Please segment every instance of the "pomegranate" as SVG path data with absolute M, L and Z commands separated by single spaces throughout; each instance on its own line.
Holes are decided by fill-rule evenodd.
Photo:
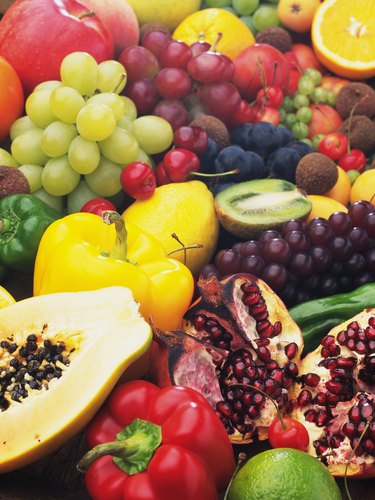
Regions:
M 193 387 L 204 395 L 221 418 L 233 443 L 242 444 L 251 442 L 257 439 L 263 440 L 268 438 L 268 428 L 277 415 L 276 408 L 270 399 L 247 385 L 260 389 L 275 400 L 283 416 L 290 411 L 289 393 L 298 375 L 298 367 L 303 346 L 303 339 L 300 329 L 290 316 L 284 304 L 265 282 L 249 274 L 233 274 L 221 282 L 212 277 L 206 279 L 200 278 L 197 284 L 200 296 L 185 314 L 181 331 L 171 332 L 155 331 L 155 342 L 151 354 L 151 377 L 161 386 L 172 384 Z
M 353 477 L 375 477 L 375 396 L 374 392 L 375 382 L 375 308 L 364 311 L 334 328 L 321 341 L 321 345 L 302 360 L 293 398 L 294 399 L 292 415 L 306 426 L 310 436 L 309 453 L 324 462 L 332 474 L 336 476 L 344 475 L 348 463 L 347 474 Z

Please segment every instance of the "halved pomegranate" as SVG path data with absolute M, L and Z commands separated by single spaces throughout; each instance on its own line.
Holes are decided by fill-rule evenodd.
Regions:
M 310 444 L 308 452 L 325 463 L 332 474 L 336 476 L 344 475 L 348 461 L 347 475 L 361 477 L 375 477 L 375 308 L 364 311 L 334 328 L 321 341 L 321 345 L 302 360 L 298 381 L 295 387 L 293 416 L 304 424 L 310 434 Z M 366 432 L 360 437 L 366 427 Z
M 283 414 L 290 413 L 289 394 L 298 374 L 298 367 L 303 346 L 303 339 L 300 329 L 290 316 L 284 304 L 265 282 L 249 274 L 235 274 L 220 282 L 214 277 L 206 279 L 200 278 L 198 284 L 200 296 L 185 314 L 181 331 L 172 332 L 155 331 L 155 343 L 151 356 L 151 376 L 161 386 L 169 384 L 186 385 L 200 391 L 208 400 L 221 418 L 233 443 L 245 443 L 267 439 L 269 426 L 276 416 L 275 406 L 271 401 L 250 385 L 263 391 L 277 402 Z

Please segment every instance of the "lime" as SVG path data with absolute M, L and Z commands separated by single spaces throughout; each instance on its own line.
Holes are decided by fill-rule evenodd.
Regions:
M 239 470 L 235 476 L 229 489 L 227 500 L 341 500 L 342 496 L 334 478 L 323 464 L 315 458 L 300 450 L 285 448 L 276 448 L 259 453 L 248 460 Z

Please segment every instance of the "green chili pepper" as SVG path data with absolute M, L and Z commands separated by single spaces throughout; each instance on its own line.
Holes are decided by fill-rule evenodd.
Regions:
M 4 197 L 0 201 L 0 265 L 8 269 L 29 273 L 33 272 L 36 255 L 39 243 L 42 236 L 47 227 L 54 221 L 62 217 L 62 214 L 48 205 L 43 201 L 34 195 L 22 194 L 15 194 Z
M 355 315 L 359 313 L 366 308 L 375 307 L 375 283 L 369 283 L 359 287 L 351 292 L 343 293 L 304 302 L 289 309 L 290 315 L 300 328 L 304 338 L 304 352 L 309 352 L 315 349 L 319 345 L 321 338 L 330 331 L 334 327 Z

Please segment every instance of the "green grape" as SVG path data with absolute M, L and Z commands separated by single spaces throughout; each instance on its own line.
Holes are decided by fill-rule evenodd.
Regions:
M 295 113 L 287 113 L 285 117 L 284 123 L 287 128 L 291 129 L 293 125 L 297 122 L 297 119 Z
M 99 63 L 98 68 L 97 89 L 101 92 L 111 92 L 119 94 L 124 90 L 127 80 L 126 71 L 123 65 L 119 62 L 115 60 L 107 60 Z
M 100 93 L 91 96 L 86 102 L 86 104 L 99 103 L 104 104 L 111 108 L 114 114 L 116 121 L 117 121 L 122 117 L 125 112 L 125 103 L 123 99 L 117 94 L 108 92 Z
M 31 129 L 17 136 L 11 144 L 11 153 L 14 159 L 20 164 L 32 164 L 43 165 L 47 162 L 49 158 L 43 151 L 41 147 L 41 138 L 43 133 L 43 129 Z
M 94 171 L 98 167 L 100 159 L 100 150 L 97 142 L 93 141 L 89 141 L 80 136 L 76 136 L 72 141 L 69 147 L 68 154 L 69 163 L 75 171 L 81 174 L 88 174 Z
M 44 89 L 36 92 L 32 92 L 27 98 L 25 104 L 25 110 L 27 115 L 30 119 L 37 127 L 44 128 L 48 126 L 51 123 L 56 120 L 56 116 L 51 109 L 50 104 L 50 97 L 52 90 L 50 89 Z
M 278 111 L 279 111 L 280 118 L 280 122 L 284 122 L 285 121 L 286 113 L 285 109 L 283 107 L 279 107 Z
M 307 138 L 309 131 L 308 126 L 304 123 L 298 121 L 292 125 L 291 130 L 292 133 L 296 139 L 300 139 Z
M 307 77 L 301 77 L 298 82 L 297 86 L 298 90 L 299 93 L 305 95 L 310 95 L 314 92 L 315 87 L 314 83 L 312 79 L 306 76 Z
M 293 98 L 293 104 L 295 108 L 295 109 L 299 109 L 299 108 L 308 106 L 310 104 L 310 100 L 309 99 L 306 95 L 302 94 L 296 93 Z
M 119 165 L 107 159 L 102 157 L 98 167 L 95 171 L 85 176 L 85 180 L 91 190 L 99 196 L 107 197 L 116 195 L 122 189 L 120 181 L 120 177 L 122 169 L 121 165 Z
M 10 128 L 9 135 L 12 142 L 18 135 L 19 135 L 29 130 L 40 130 L 40 128 L 35 125 L 26 114 L 17 119 L 13 122 Z
M 306 124 L 310 123 L 313 115 L 313 110 L 306 106 L 302 106 L 297 110 L 296 115 L 297 120 L 305 124 Z
M 240 16 L 240 18 L 250 30 L 255 37 L 259 31 L 255 28 L 253 20 L 253 16 L 249 15 L 250 16 Z
M 303 142 L 310 146 L 311 147 L 313 147 L 312 141 L 308 138 L 304 138 L 300 140 L 302 141 L 300 142 Z
M 62 82 L 59 80 L 47 80 L 38 84 L 34 87 L 33 92 L 36 92 L 40 90 L 51 90 L 51 91 L 58 87 L 62 85 Z
M 66 123 L 61 121 L 55 121 L 46 127 L 43 132 L 41 138 L 41 147 L 44 153 L 50 157 L 58 157 L 67 154 L 71 142 L 78 133 L 75 125 Z
M 57 118 L 66 123 L 71 124 L 75 123 L 78 113 L 85 105 L 85 100 L 77 90 L 71 87 L 63 85 L 53 90 L 50 96 L 50 107 Z
M 325 88 L 321 87 L 315 87 L 311 95 L 311 98 L 314 103 L 326 103 L 327 99 L 327 95 L 328 91 Z
M 253 21 L 255 28 L 259 31 L 267 28 L 280 26 L 280 21 L 278 15 L 276 6 L 267 4 L 261 4 L 253 14 Z
M 137 110 L 136 106 L 132 100 L 129 97 L 125 96 L 119 96 L 123 99 L 125 107 L 124 111 L 124 115 L 128 117 L 129 119 L 134 120 L 137 118 Z
M 323 77 L 320 71 L 315 68 L 312 67 L 308 68 L 303 72 L 302 77 L 308 76 L 307 77 L 311 78 L 315 85 L 316 86 L 320 84 L 321 82 Z
M 281 107 L 288 113 L 293 112 L 295 108 L 294 105 L 293 98 L 290 96 L 284 96 L 283 101 Z
M 138 143 L 140 148 L 148 154 L 157 154 L 163 152 L 169 147 L 170 147 L 173 141 L 173 130 L 168 121 L 160 117 L 149 115 L 145 115 L 134 120 L 133 125 L 133 134 Z
M 110 107 L 104 104 L 98 103 L 92 103 L 84 106 L 79 112 L 77 116 L 76 123 L 79 134 L 87 140 L 96 141 L 101 141 L 111 136 L 116 127 L 116 119 L 114 114 Z
M 335 106 L 336 102 L 336 94 L 332 91 L 327 91 L 326 102 L 329 105 L 333 107 Z
M 223 10 L 225 10 L 233 14 L 233 15 L 237 15 L 236 14 L 235 10 L 231 7 L 229 6 L 225 6 L 227 7 L 223 7 Z
M 6 150 L 4 148 L 0 148 L 0 165 L 12 167 L 18 167 L 19 165 L 19 163 L 15 161 L 15 160 L 11 154 Z
M 30 192 L 33 193 L 38 190 L 42 188 L 42 182 L 41 177 L 42 179 L 43 166 L 39 165 L 29 164 L 23 164 L 18 169 L 25 175 L 30 186 Z
M 69 163 L 68 155 L 57 158 L 52 158 L 48 160 L 43 169 L 42 176 L 42 184 L 44 189 L 50 194 L 56 196 L 63 196 L 68 194 L 75 189 L 79 182 L 80 178 L 80 174 L 73 170 Z
M 132 134 L 134 120 L 129 119 L 127 116 L 123 115 L 122 116 L 117 122 L 117 126 L 126 130 L 131 134 Z
M 259 0 L 232 0 L 232 5 L 237 14 L 241 16 L 247 16 L 252 14 L 255 12 L 259 5 Z
M 48 205 L 60 212 L 64 212 L 64 198 L 61 196 L 54 196 L 48 193 L 45 189 L 42 188 L 37 191 L 33 193 L 35 197 L 36 196 L 43 201 Z
M 99 196 L 91 190 L 86 181 L 83 179 L 81 179 L 77 186 L 72 192 L 67 195 L 67 210 L 68 214 L 80 212 L 83 205 L 92 199 L 96 198 Z
M 229 6 L 232 4 L 232 0 L 205 0 L 207 7 L 212 8 L 221 8 Z
M 318 134 L 313 137 L 312 138 L 312 143 L 314 150 L 318 151 L 318 146 L 320 142 L 325 136 L 324 134 Z
M 113 133 L 106 139 L 99 142 L 99 146 L 102 156 L 115 163 L 123 165 L 134 161 L 139 151 L 139 146 L 137 141 L 134 136 L 125 130 L 119 127 L 116 127 Z
M 62 82 L 66 85 L 75 89 L 83 96 L 91 96 L 95 91 L 97 87 L 98 73 L 98 65 L 94 57 L 87 53 L 88 52 L 73 52 L 67 55 L 62 61 L 60 67 L 60 74 Z
M 141 149 L 140 150 L 139 148 L 138 153 L 134 161 L 139 161 L 145 163 L 146 163 L 153 169 L 155 168 L 155 164 L 154 160 Z

